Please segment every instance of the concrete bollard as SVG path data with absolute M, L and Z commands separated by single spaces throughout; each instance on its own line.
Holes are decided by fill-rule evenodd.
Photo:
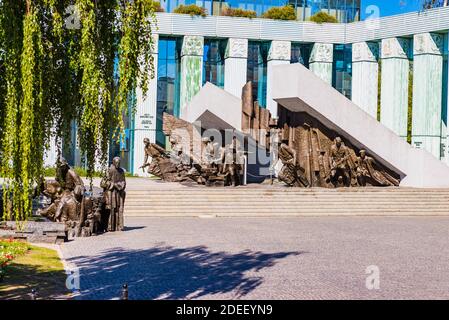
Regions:
M 128 286 L 126 283 L 123 285 L 122 294 L 121 300 L 128 300 Z
M 37 291 L 34 289 L 32 289 L 31 292 L 31 300 L 37 300 Z

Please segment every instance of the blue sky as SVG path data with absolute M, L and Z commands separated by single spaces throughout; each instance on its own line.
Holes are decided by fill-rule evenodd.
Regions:
M 368 16 L 372 15 L 375 11 L 369 10 L 371 5 L 377 6 L 380 17 L 398 14 L 410 12 L 414 11 L 418 11 L 422 0 L 361 0 L 362 6 L 362 18 L 363 20 Z

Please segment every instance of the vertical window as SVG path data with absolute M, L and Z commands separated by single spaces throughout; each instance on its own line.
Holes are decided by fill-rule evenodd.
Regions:
M 291 49 L 291 63 L 300 63 L 306 67 L 309 68 L 309 61 L 310 55 L 313 45 L 314 44 L 293 43 L 292 42 Z
M 253 100 L 258 102 L 261 107 L 266 107 L 266 93 L 267 64 L 267 58 L 269 47 L 269 43 L 263 42 L 250 41 L 248 44 L 248 51 L 247 74 L 247 81 L 252 81 Z
M 333 87 L 348 98 L 351 99 L 352 71 L 352 45 L 335 45 L 334 48 L 333 74 Z
M 219 87 L 224 88 L 224 57 L 226 45 L 226 40 L 206 39 L 204 43 L 203 70 L 203 86 L 207 81 Z
M 179 75 L 180 71 L 180 44 L 178 39 L 174 38 L 161 38 L 159 40 L 158 69 L 157 72 L 157 112 L 156 139 L 158 144 L 163 145 L 165 144 L 165 137 L 162 131 L 162 117 L 164 112 L 177 116 L 179 115 L 179 83 L 180 79 Z

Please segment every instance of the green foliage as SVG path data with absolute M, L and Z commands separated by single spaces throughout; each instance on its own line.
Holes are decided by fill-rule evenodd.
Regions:
M 4 206 L 4 218 L 20 220 L 25 220 L 31 215 L 31 197 L 33 189 L 44 173 L 43 157 L 52 136 L 59 142 L 68 138 L 72 121 L 76 122 L 79 129 L 79 146 L 86 163 L 88 177 L 95 176 L 94 163 L 99 160 L 105 173 L 108 143 L 112 135 L 116 140 L 124 128 L 124 117 L 128 111 L 129 98 L 138 85 L 146 95 L 149 79 L 154 76 L 152 52 L 153 46 L 152 28 L 156 21 L 154 13 L 157 2 L 149 0 L 0 0 L 0 175 L 6 179 L 5 187 L 11 188 L 10 192 L 4 192 L 4 196 L 12 194 L 12 208 Z M 78 25 L 68 27 L 64 20 L 67 8 L 74 8 L 72 18 L 79 21 Z M 119 62 L 118 71 L 115 67 L 117 57 Z
M 292 6 L 286 5 L 287 6 L 279 7 L 273 7 L 267 10 L 262 16 L 264 18 L 280 20 L 296 20 L 296 14 L 295 10 Z
M 328 13 L 321 11 L 317 13 L 309 18 L 309 22 L 310 21 L 317 23 L 338 23 L 338 20 L 333 16 L 328 14 Z
M 407 142 L 411 144 L 412 140 L 412 125 L 413 99 L 413 61 L 411 61 L 410 64 L 409 76 L 408 93 L 408 104 L 407 125 Z
M 257 16 L 256 12 L 252 10 L 247 10 L 239 8 L 234 9 L 232 8 L 226 8 L 222 10 L 221 15 L 225 16 L 238 17 L 252 18 L 256 18 Z
M 198 6 L 194 4 L 190 4 L 192 5 L 180 5 L 176 8 L 175 8 L 173 12 L 175 13 L 182 14 L 189 14 L 192 16 L 200 16 L 205 17 L 207 14 L 206 9 L 202 7 Z
M 4 276 L 6 268 L 11 261 L 17 257 L 23 255 L 28 252 L 30 248 L 27 243 L 17 241 L 9 240 L 0 240 L 0 278 Z
M 160 2 L 158 1 L 152 1 L 152 5 L 154 9 L 154 12 L 164 12 L 164 10 L 161 6 Z

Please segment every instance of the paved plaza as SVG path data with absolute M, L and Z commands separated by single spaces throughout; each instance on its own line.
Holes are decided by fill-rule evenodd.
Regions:
M 115 299 L 119 296 L 123 283 L 129 283 L 129 299 L 406 299 L 449 299 L 449 239 L 448 235 L 449 217 L 323 217 L 271 218 L 129 218 L 125 220 L 126 232 L 77 239 L 62 246 L 62 253 L 68 264 L 77 266 L 80 270 L 80 299 Z M 375 275 L 379 271 L 379 289 L 374 289 L 376 281 L 367 281 L 371 290 L 367 288 L 366 279 Z

